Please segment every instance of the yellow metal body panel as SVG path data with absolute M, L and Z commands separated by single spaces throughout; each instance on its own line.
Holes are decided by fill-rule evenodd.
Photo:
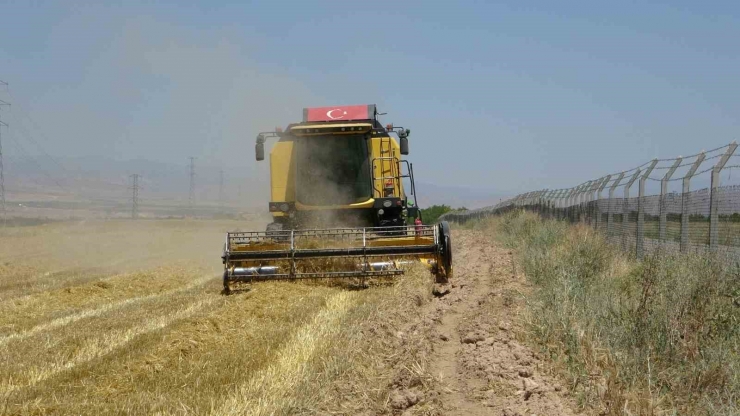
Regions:
M 400 176 L 401 169 L 400 162 L 401 157 L 400 152 L 400 148 L 395 139 L 387 137 L 372 137 L 370 146 L 371 154 L 370 158 L 375 161 L 372 167 L 374 172 L 373 177 L 376 178 L 373 186 L 375 198 L 381 198 L 390 196 L 395 197 L 403 197 L 403 182 L 393 180 L 393 188 L 392 195 L 386 195 L 384 191 L 385 181 L 384 177 L 395 176 Z M 386 158 L 393 158 L 392 160 Z
M 297 210 L 308 211 L 326 210 L 345 209 L 357 209 L 372 208 L 376 199 L 370 198 L 361 202 L 345 205 L 321 206 L 310 206 L 302 204 L 296 201 L 295 205 Z
M 295 162 L 293 157 L 294 151 L 294 142 L 291 140 L 282 139 L 275 144 L 270 153 L 270 172 L 271 194 L 271 201 L 276 202 L 293 202 L 295 199 Z M 281 212 L 274 212 L 273 216 L 283 216 L 287 214 Z

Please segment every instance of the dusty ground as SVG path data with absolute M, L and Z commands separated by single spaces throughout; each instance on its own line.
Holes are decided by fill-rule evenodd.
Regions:
M 435 301 L 425 307 L 422 317 L 431 347 L 429 370 L 440 382 L 429 389 L 398 387 L 391 396 L 395 409 L 412 414 L 417 413 L 411 405 L 421 398 L 435 398 L 438 413 L 448 415 L 571 415 L 575 406 L 559 381 L 549 376 L 548 363 L 521 341 L 525 330 L 522 317 L 526 296 L 530 289 L 523 277 L 516 272 L 511 253 L 497 246 L 479 231 L 465 230 L 454 230 L 455 278 L 447 288 L 438 287 Z
M 0 414 L 301 414 L 570 414 L 570 402 L 556 380 L 547 377 L 547 365 L 517 340 L 523 329 L 519 316 L 528 287 L 514 272 L 509 252 L 495 247 L 480 232 L 454 229 L 456 276 L 433 297 L 429 273 L 417 270 L 392 284 L 379 284 L 365 290 L 349 290 L 346 286 L 309 283 L 261 283 L 241 295 L 221 296 L 219 277 L 221 247 L 225 230 L 259 228 L 265 225 L 230 222 L 156 221 L 58 224 L 14 230 L 0 238 L 0 386 Z

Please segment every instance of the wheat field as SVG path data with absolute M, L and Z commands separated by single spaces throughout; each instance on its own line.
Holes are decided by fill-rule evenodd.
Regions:
M 388 399 L 384 389 L 398 360 L 414 358 L 388 351 L 391 337 L 377 336 L 431 296 L 429 273 L 422 268 L 410 272 L 400 283 L 378 285 L 367 290 L 351 290 L 341 284 L 282 282 L 267 282 L 254 285 L 249 291 L 230 296 L 220 295 L 221 250 L 225 231 L 262 229 L 264 224 L 257 222 L 165 220 L 62 223 L 7 229 L 0 241 L 0 372 L 0 414 L 252 414 L 354 414 L 371 409 L 381 413 Z

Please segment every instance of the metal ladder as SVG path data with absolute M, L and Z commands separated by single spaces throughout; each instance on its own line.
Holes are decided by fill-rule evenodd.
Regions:
M 394 193 L 401 188 L 399 184 L 400 179 L 398 171 L 398 161 L 394 156 L 392 150 L 392 139 L 389 135 L 385 137 L 381 137 L 380 144 L 380 157 L 378 158 L 380 163 L 380 175 L 381 187 L 380 196 L 385 197 L 386 182 L 389 180 L 393 187 Z

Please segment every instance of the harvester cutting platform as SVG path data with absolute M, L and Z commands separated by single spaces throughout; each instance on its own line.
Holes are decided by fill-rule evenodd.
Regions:
M 362 278 L 402 275 L 407 264 L 420 262 L 430 267 L 438 282 L 446 282 L 452 273 L 451 237 L 448 223 L 423 225 L 420 210 L 407 196 L 416 197 L 412 164 L 400 157 L 409 153 L 408 138 L 410 131 L 401 127 L 381 126 L 375 105 L 305 108 L 302 122 L 291 124 L 284 130 L 260 133 L 257 137 L 256 160 L 264 160 L 266 139 L 278 138 L 270 153 L 271 197 L 268 208 L 274 218 L 264 232 L 235 232 L 227 234 L 223 256 L 225 293 L 229 293 L 234 283 L 267 280 L 329 278 Z

